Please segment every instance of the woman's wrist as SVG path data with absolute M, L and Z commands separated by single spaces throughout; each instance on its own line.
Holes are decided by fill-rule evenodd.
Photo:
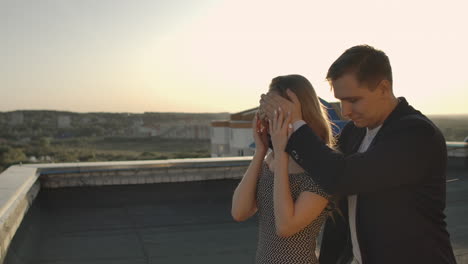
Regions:
M 275 159 L 288 159 L 289 155 L 287 152 L 283 151 L 277 151 L 279 152 L 275 152 Z
M 255 149 L 254 156 L 259 156 L 263 158 L 265 157 L 267 153 L 267 149 Z
M 274 156 L 275 170 L 275 175 L 285 175 L 284 173 L 280 173 L 285 171 L 287 176 L 288 166 L 289 161 L 288 159 L 289 157 L 287 153 L 283 151 L 279 152 L 275 152 Z

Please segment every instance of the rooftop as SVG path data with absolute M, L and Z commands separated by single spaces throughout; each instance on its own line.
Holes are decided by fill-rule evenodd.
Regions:
M 42 264 L 77 263 L 196 263 L 253 263 L 256 247 L 257 231 L 255 218 L 243 223 L 235 223 L 230 216 L 231 195 L 251 158 L 230 158 L 129 162 L 30 165 L 16 166 L 2 174 L 1 181 L 13 173 L 16 179 L 20 178 L 23 183 L 15 192 L 16 198 L 2 207 L 2 224 L 1 241 L 4 248 L 15 219 L 19 219 L 20 225 L 11 242 L 6 257 L 2 255 L 3 263 L 38 263 Z M 468 263 L 468 186 L 468 171 L 462 158 L 450 158 L 447 185 L 447 222 L 458 263 Z

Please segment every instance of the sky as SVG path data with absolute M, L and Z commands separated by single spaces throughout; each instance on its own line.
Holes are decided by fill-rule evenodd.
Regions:
M 412 105 L 427 114 L 468 114 L 468 35 L 466 31 L 468 24 L 468 2 L 464 0 L 456 1 L 407 0 L 377 1 L 366 0 L 338 1 L 212 0 L 0 0 L 0 111 L 27 110 L 55 110 L 81 112 L 237 112 L 258 106 L 260 94 L 267 92 L 270 80 L 279 75 L 300 74 L 309 79 L 320 96 L 329 101 L 336 101 L 324 77 L 331 63 L 349 47 L 360 44 L 368 44 L 384 51 L 389 56 L 393 69 L 394 91 L 397 96 L 405 96 Z

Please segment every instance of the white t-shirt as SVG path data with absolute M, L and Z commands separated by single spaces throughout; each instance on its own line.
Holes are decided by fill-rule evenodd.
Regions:
M 349 221 L 351 236 L 353 250 L 353 254 L 354 258 L 353 259 L 352 264 L 358 264 L 362 263 L 362 259 L 359 244 L 357 239 L 356 226 L 356 215 L 357 199 L 357 195 L 349 195 L 348 198 L 348 203 Z M 358 151 L 360 153 L 366 152 L 371 143 L 381 127 L 381 125 L 373 129 L 367 129 L 366 134 L 362 142 Z

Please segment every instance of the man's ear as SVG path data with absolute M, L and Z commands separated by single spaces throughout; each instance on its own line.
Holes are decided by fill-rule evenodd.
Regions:
M 380 81 L 377 87 L 381 93 L 381 95 L 388 95 L 392 94 L 392 86 L 390 82 L 387 80 L 385 79 Z

